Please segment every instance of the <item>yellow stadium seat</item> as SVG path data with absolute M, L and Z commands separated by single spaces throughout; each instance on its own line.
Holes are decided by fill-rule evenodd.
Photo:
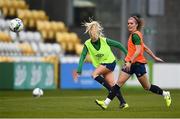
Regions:
M 80 55 L 83 49 L 83 45 L 81 44 L 76 44 L 75 46 L 75 50 L 76 54 Z
M 28 6 L 24 0 L 18 0 L 18 7 L 21 9 L 27 9 L 28 7 Z
M 0 32 L 0 40 L 5 42 L 9 42 L 12 41 L 11 37 L 7 34 L 3 32 Z

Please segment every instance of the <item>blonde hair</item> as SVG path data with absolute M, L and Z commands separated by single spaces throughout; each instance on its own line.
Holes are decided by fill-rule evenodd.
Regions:
M 97 37 L 102 36 L 104 36 L 103 32 L 103 28 L 98 21 L 94 21 L 91 19 L 88 20 L 91 22 L 84 22 L 82 25 L 86 27 L 85 33 L 90 33 L 92 29 L 93 26 L 95 26 L 96 31 L 96 35 Z

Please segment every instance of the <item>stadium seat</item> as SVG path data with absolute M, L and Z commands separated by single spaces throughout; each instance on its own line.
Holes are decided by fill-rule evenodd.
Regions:
M 0 32 L 0 41 L 9 42 L 11 41 L 11 37 L 6 33 L 2 32 Z

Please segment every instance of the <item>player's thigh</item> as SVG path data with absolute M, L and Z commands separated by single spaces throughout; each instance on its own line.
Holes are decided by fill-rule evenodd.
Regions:
M 105 74 L 104 77 L 104 78 L 106 81 L 111 87 L 115 85 L 114 73 L 112 71 L 110 72 Z
M 94 78 L 99 75 L 103 75 L 108 73 L 111 72 L 111 71 L 104 66 L 102 65 L 101 65 L 95 69 L 92 74 L 93 78 Z
M 123 86 L 124 83 L 128 80 L 131 75 L 123 71 L 121 71 L 119 75 L 119 77 L 117 83 L 120 87 Z
M 144 76 L 138 77 L 138 79 L 142 86 L 145 90 L 149 90 L 150 86 L 151 86 L 146 74 L 142 75 Z

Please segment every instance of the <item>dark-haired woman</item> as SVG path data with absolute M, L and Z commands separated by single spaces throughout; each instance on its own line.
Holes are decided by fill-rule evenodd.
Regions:
M 161 95 L 163 96 L 166 102 L 166 106 L 169 107 L 170 107 L 171 103 L 171 98 L 170 93 L 169 91 L 165 91 L 163 90 L 159 87 L 150 83 L 146 74 L 146 70 L 145 66 L 146 62 L 146 58 L 144 56 L 144 52 L 148 53 L 154 60 L 159 62 L 163 62 L 163 60 L 156 56 L 144 43 L 143 34 L 141 33 L 141 29 L 143 25 L 143 21 L 139 18 L 137 16 L 133 16 L 128 19 L 128 30 L 130 34 L 129 36 L 128 43 L 128 52 L 125 58 L 125 64 L 123 67 L 118 80 L 116 84 L 113 86 L 112 91 L 114 93 L 109 94 L 106 100 L 102 101 L 96 100 L 96 102 L 101 108 L 106 109 L 111 101 L 112 101 L 116 94 L 124 84 L 130 77 L 133 73 L 134 74 L 137 76 L 138 80 L 142 86 L 145 90 L 150 91 L 156 94 Z M 122 105 L 124 109 L 125 108 L 128 107 L 127 103 L 126 105 Z

